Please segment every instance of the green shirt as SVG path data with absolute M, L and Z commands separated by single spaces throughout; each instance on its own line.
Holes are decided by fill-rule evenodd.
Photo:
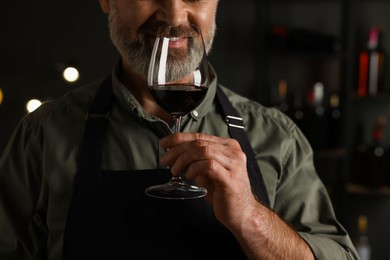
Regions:
M 0 160 L 0 260 L 44 259 L 62 259 L 63 234 L 68 210 L 73 190 L 72 184 L 76 172 L 80 146 L 83 138 L 86 115 L 95 93 L 102 81 L 98 81 L 71 91 L 59 99 L 44 103 L 39 109 L 23 117 L 14 132 Z M 290 119 L 276 109 L 268 108 L 237 94 L 226 88 L 222 88 L 243 119 L 247 134 L 252 145 L 266 185 L 271 207 L 305 239 L 318 259 L 359 259 L 347 233 L 336 219 L 326 189 L 317 175 L 313 162 L 313 153 L 304 135 Z M 151 169 L 159 167 L 159 157 L 165 152 L 158 144 L 160 138 L 173 132 L 171 127 L 163 121 L 146 113 L 137 101 L 119 81 L 114 70 L 113 77 L 114 98 L 108 121 L 108 129 L 103 151 L 102 168 L 106 170 L 130 170 Z M 204 101 L 194 110 L 183 118 L 182 131 L 199 132 L 228 137 L 227 125 L 214 100 L 217 83 L 216 75 Z

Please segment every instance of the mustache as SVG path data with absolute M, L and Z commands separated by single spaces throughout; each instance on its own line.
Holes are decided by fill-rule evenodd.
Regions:
M 182 25 L 176 26 L 175 27 L 164 23 L 161 23 L 153 24 L 148 23 L 146 24 L 140 28 L 140 35 L 143 39 L 146 36 L 158 37 L 156 36 L 164 37 L 184 37 L 191 38 L 196 36 L 199 35 L 199 30 L 194 26 L 186 26 Z

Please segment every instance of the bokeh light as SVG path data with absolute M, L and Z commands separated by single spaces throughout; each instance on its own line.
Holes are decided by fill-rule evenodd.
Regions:
M 76 82 L 79 78 L 79 71 L 74 67 L 67 67 L 63 72 L 63 78 L 68 82 Z
M 2 89 L 0 87 L 0 106 L 2 103 L 4 98 L 4 94 Z
M 26 109 L 28 112 L 32 112 L 38 108 L 42 103 L 40 100 L 36 99 L 32 99 L 28 101 L 26 105 Z

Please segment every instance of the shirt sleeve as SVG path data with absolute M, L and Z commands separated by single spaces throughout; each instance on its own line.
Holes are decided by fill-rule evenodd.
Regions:
M 281 178 L 277 188 L 274 208 L 286 222 L 292 225 L 295 229 L 308 244 L 317 259 L 359 259 L 353 244 L 347 232 L 338 221 L 335 215 L 332 204 L 326 189 L 316 172 L 313 160 L 313 152 L 307 140 L 299 129 L 295 127 L 292 132 L 291 143 L 285 155 Z
M 38 134 L 29 125 L 26 120 L 22 120 L 16 128 L 0 159 L 0 259 L 14 260 L 40 259 L 44 259 L 45 251 L 45 244 L 47 233 L 44 209 L 39 207 L 38 203 L 43 180 L 41 170 L 41 161 L 38 143 Z

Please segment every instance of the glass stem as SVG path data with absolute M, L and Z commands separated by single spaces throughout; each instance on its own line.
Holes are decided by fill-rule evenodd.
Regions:
M 174 133 L 179 133 L 180 131 L 181 125 L 181 121 L 182 117 L 179 115 L 172 115 L 172 116 L 174 120 Z M 182 178 L 181 175 L 176 175 L 178 176 L 172 176 L 172 179 L 169 181 L 172 183 L 180 183 L 182 182 Z
M 183 118 L 179 115 L 173 115 L 174 123 L 174 133 L 178 133 L 180 132 L 181 124 L 181 118 Z

